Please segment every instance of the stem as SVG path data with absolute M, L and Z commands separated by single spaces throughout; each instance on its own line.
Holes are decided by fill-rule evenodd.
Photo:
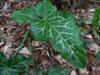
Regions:
M 32 46 L 30 38 L 28 38 L 29 51 L 30 51 L 33 61 L 33 65 L 32 63 L 33 69 L 33 75 L 37 75 L 37 71 L 35 59 L 34 54 L 32 50 Z
M 32 46 L 30 38 L 28 38 L 28 40 L 29 50 L 32 56 Z
M 23 39 L 19 47 L 14 50 L 16 51 L 12 57 L 15 57 L 17 55 L 24 45 L 24 43 L 27 39 L 27 36 L 29 32 L 28 30 L 25 34 Z

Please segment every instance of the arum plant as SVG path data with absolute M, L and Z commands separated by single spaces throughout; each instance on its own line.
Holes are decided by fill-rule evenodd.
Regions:
M 94 13 L 93 22 L 92 20 L 93 30 L 97 31 L 100 35 L 100 8 L 97 8 Z
M 17 56 L 13 57 L 12 57 L 9 59 L 8 60 L 4 54 L 0 52 L 0 75 L 20 75 L 20 72 L 26 68 L 26 66 L 27 66 L 33 63 L 33 62 L 31 59 L 33 58 L 29 57 L 28 58 L 18 54 Z
M 16 52 L 12 55 L 11 55 L 9 59 L 1 52 L 0 53 L 0 75 L 20 75 L 21 71 L 22 71 L 28 66 L 34 63 L 33 62 L 33 61 L 31 56 L 27 57 L 24 56 L 19 54 L 19 52 L 22 48 L 24 43 L 27 39 L 28 30 L 25 34 L 23 39 L 19 47 L 17 49 L 16 47 Z
M 62 57 L 70 63 L 74 65 L 75 67 L 79 67 L 84 68 L 87 64 L 87 59 L 86 54 L 82 45 L 82 42 L 80 38 L 80 29 L 77 24 L 77 22 L 75 18 L 72 14 L 68 12 L 64 12 L 58 11 L 56 7 L 48 0 L 44 0 L 38 3 L 38 4 L 26 7 L 21 10 L 18 10 L 12 13 L 11 18 L 16 21 L 16 22 L 20 24 L 24 24 L 29 23 L 31 27 L 30 30 L 32 32 L 33 36 L 35 39 L 43 42 L 48 42 L 46 41 L 50 42 L 50 43 L 54 49 L 56 51 L 60 53 Z

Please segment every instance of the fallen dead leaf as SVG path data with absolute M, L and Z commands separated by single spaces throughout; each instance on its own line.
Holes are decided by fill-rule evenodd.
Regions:
M 91 13 L 95 11 L 95 8 L 89 8 L 88 11 L 89 12 Z
M 88 61 L 89 65 L 90 65 L 94 66 L 95 64 L 95 56 L 92 54 L 88 53 Z
M 87 38 L 91 40 L 93 40 L 93 38 L 91 34 L 87 34 L 89 35 L 86 35 L 86 39 Z
M 9 2 L 15 2 L 17 0 L 9 0 Z
M 32 40 L 32 46 L 35 47 L 40 45 L 40 43 L 38 41 Z
M 88 72 L 86 68 L 82 69 L 79 69 L 80 75 L 88 75 L 89 71 Z
M 95 52 L 95 54 L 99 53 L 97 52 L 100 51 L 100 47 L 96 44 L 94 43 L 90 45 L 89 48 L 90 53 L 91 52 Z
M 76 75 L 78 74 L 74 71 L 72 71 L 70 75 Z
M 95 75 L 100 75 L 100 67 L 97 67 L 95 70 Z
M 31 55 L 30 54 L 30 53 L 27 47 L 25 47 L 21 49 L 19 53 L 25 56 Z
M 0 46 L 4 44 L 4 42 L 2 40 L 0 43 Z
M 6 2 L 2 9 L 3 14 L 4 13 L 8 12 L 8 8 L 9 8 L 11 4 L 7 2 Z
M 57 55 L 54 57 L 56 61 L 57 60 L 60 64 L 63 64 L 67 62 L 60 56 L 62 55 Z
M 14 50 L 15 49 L 11 48 L 11 44 L 6 44 L 1 50 L 6 56 L 9 60 L 10 55 L 12 55 L 14 51 Z
M 100 38 L 100 36 L 96 33 L 98 32 L 94 32 L 93 34 L 93 38 Z

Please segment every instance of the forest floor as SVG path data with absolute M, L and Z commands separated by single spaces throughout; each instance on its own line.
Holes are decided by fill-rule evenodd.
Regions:
M 97 7 L 100 7 L 100 1 L 98 0 L 90 0 L 90 2 L 81 4 L 78 6 L 79 5 L 73 6 L 75 5 L 68 6 L 65 4 L 61 4 L 59 0 L 54 0 L 53 3 L 57 6 L 59 10 L 67 10 L 73 13 L 80 22 L 82 25 L 80 26 L 82 31 L 82 35 L 81 36 L 83 40 L 86 44 L 86 48 L 85 49 L 87 53 L 88 60 L 88 64 L 86 68 L 85 69 L 75 68 L 70 64 L 64 61 L 64 59 L 57 53 L 52 49 L 51 45 L 47 43 L 43 43 L 39 41 L 32 39 L 31 40 L 32 49 L 34 49 L 33 54 L 37 63 L 37 68 L 46 70 L 50 65 L 58 64 L 64 66 L 62 65 L 67 65 L 65 66 L 69 67 L 70 71 L 69 75 L 100 75 L 100 58 L 99 56 L 99 60 L 97 60 L 96 54 L 100 52 L 100 40 L 97 39 L 100 39 L 100 35 L 95 32 L 91 32 L 92 28 L 91 23 L 91 21 L 93 17 L 94 12 Z M 3 52 L 9 60 L 10 55 L 12 55 L 20 45 L 21 40 L 22 42 L 23 36 L 28 29 L 29 29 L 29 25 L 18 25 L 17 23 L 10 19 L 11 13 L 15 11 L 23 8 L 24 7 L 29 6 L 33 4 L 35 4 L 40 1 L 38 0 L 0 0 L 0 52 Z M 26 56 L 30 54 L 28 50 L 28 45 L 26 40 L 22 49 L 19 53 L 24 55 Z M 31 37 L 31 33 L 30 32 L 29 37 Z M 77 0 L 76 0 L 76 4 L 77 2 Z M 84 17 L 84 22 L 83 20 Z M 49 57 L 50 59 L 47 58 Z M 34 74 L 29 74 L 32 75 Z M 98 55 L 100 56 L 100 54 Z M 22 75 L 24 75 L 23 73 Z

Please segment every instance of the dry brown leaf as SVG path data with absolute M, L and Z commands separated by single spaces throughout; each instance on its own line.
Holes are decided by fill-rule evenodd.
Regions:
M 76 71 L 72 71 L 70 75 L 77 75 Z
M 67 62 L 60 56 L 62 55 L 56 55 L 54 58 L 61 64 L 63 64 Z
M 99 33 L 98 35 L 95 31 L 93 34 L 93 38 L 100 38 Z
M 91 52 L 95 52 L 95 54 L 99 52 L 97 51 L 100 51 L 100 47 L 96 44 L 94 43 L 90 45 L 89 48 L 90 53 Z
M 11 57 L 9 56 L 12 55 L 14 51 L 14 50 L 15 49 L 11 48 L 11 44 L 6 44 L 1 50 L 6 56 L 7 58 Z
M 95 11 L 95 8 L 89 8 L 88 11 L 89 12 L 91 13 Z
M 32 46 L 35 47 L 40 45 L 40 43 L 38 41 L 32 40 Z
M 4 44 L 4 42 L 2 40 L 0 43 L 0 46 Z
M 16 2 L 16 0 L 9 0 L 9 2 Z
M 100 75 L 100 67 L 97 67 L 95 70 L 95 75 Z
M 19 53 L 25 56 L 31 55 L 30 54 L 30 53 L 27 47 L 25 47 L 21 49 Z
M 8 8 L 9 8 L 11 4 L 7 2 L 6 2 L 2 9 L 3 13 L 8 12 Z
M 93 40 L 93 38 L 91 34 L 87 34 L 89 35 L 86 35 L 86 38 Z
M 88 75 L 89 74 L 89 70 L 88 72 L 86 68 L 83 69 L 79 69 L 80 75 Z

